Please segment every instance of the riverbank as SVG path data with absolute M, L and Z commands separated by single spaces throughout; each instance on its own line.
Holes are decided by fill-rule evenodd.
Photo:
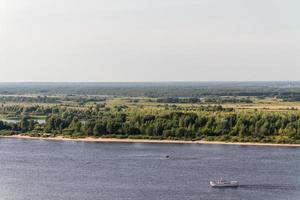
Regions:
M 286 144 L 264 143 L 251 143 L 231 142 L 209 141 L 200 140 L 196 141 L 173 140 L 161 140 L 139 139 L 128 139 L 106 138 L 96 138 L 90 137 L 74 139 L 76 138 L 66 138 L 61 136 L 53 137 L 34 137 L 23 135 L 14 135 L 12 136 L 0 136 L 0 138 L 9 138 L 22 139 L 43 140 L 64 141 L 72 141 L 89 142 L 93 142 L 114 143 L 147 143 L 168 144 L 207 144 L 214 145 L 212 144 L 225 145 L 230 145 L 251 146 L 269 146 L 290 147 L 300 147 L 300 144 Z

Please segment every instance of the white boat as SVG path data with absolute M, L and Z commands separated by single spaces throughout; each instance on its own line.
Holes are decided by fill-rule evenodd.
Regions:
M 237 187 L 239 186 L 239 182 L 237 181 L 228 181 L 221 179 L 217 181 L 210 181 L 211 188 L 212 187 Z

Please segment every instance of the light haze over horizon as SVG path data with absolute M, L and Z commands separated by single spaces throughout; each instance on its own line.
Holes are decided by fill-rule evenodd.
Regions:
M 165 81 L 249 81 L 300 80 L 300 1 L 294 0 L 166 0 L 44 0 L 0 0 L 0 67 L 1 77 L 0 82 L 47 81 L 70 82 L 74 81 L 87 82 L 121 82 L 128 81 L 132 82 Z

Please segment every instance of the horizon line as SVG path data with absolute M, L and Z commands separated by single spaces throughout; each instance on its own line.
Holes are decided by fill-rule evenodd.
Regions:
M 277 83 L 284 82 L 299 82 L 300 84 L 300 80 L 248 80 L 244 81 L 236 80 L 231 81 L 225 80 L 213 80 L 209 81 L 0 81 L 0 84 L 4 84 L 21 83 L 255 83 L 259 82 L 263 83 L 274 82 L 279 82 Z

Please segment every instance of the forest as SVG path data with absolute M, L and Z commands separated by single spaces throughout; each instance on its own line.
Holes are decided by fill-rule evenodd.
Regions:
M 175 104 L 153 105 L 147 107 L 143 105 L 107 105 L 103 103 L 99 104 L 90 104 L 86 106 L 82 106 L 44 105 L 2 105 L 0 110 L 2 115 L 19 120 L 14 123 L 5 121 L 0 121 L 0 134 L 5 135 L 10 135 L 23 134 L 40 137 L 61 136 L 74 138 L 87 137 L 108 137 L 146 139 L 194 140 L 245 142 L 300 143 L 300 114 L 297 110 L 281 111 L 269 111 L 257 110 L 239 111 L 233 108 L 216 105 L 183 106 Z M 45 117 L 45 123 L 39 123 L 36 119 Z
M 14 84 L 0 84 L 0 135 L 7 136 L 19 134 L 38 137 L 50 137 L 61 136 L 71 138 L 77 138 L 92 137 L 148 139 L 165 140 L 186 140 L 193 141 L 197 140 L 212 141 L 246 142 L 281 143 L 300 143 L 300 103 L 297 98 L 298 92 L 298 83 L 275 83 L 266 83 L 211 83 L 128 83 L 124 85 L 120 83 L 105 84 L 95 83 L 86 83 L 82 84 L 76 83 L 73 87 L 69 84 Z M 186 93 L 186 96 L 181 96 L 181 93 Z M 148 91 L 150 95 L 145 95 Z

